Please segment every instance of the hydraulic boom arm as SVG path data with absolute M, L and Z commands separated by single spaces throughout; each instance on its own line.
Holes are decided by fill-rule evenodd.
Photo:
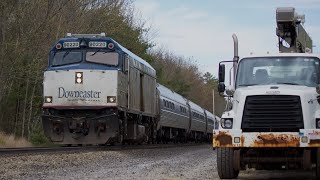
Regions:
M 284 52 L 289 53 L 287 52 L 299 53 L 312 52 L 312 41 L 310 37 L 307 33 L 302 25 L 305 21 L 305 16 L 303 15 L 299 15 L 295 12 L 295 8 L 289 7 L 286 7 L 282 8 L 277 8 L 276 13 L 277 28 L 276 32 L 278 37 L 279 48 L 279 52 Z

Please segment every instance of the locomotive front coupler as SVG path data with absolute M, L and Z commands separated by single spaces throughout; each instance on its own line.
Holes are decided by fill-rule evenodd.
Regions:
M 113 113 L 97 117 L 90 119 L 95 122 L 95 131 L 99 137 L 100 135 L 100 133 L 105 132 L 107 128 L 107 124 L 108 120 L 112 118 L 113 117 L 117 117 L 117 115 L 114 111 Z
M 65 118 L 60 116 L 50 115 L 44 114 L 46 115 L 42 115 L 42 118 L 47 120 L 47 122 L 50 122 L 52 130 L 55 134 L 60 135 L 64 132 L 64 124 Z

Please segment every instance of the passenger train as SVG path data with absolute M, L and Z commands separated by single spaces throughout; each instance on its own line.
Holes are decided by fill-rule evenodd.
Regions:
M 97 144 L 170 142 L 185 142 L 189 140 L 198 141 L 210 140 L 214 129 L 218 127 L 219 118 L 203 108 L 162 85 L 158 84 L 156 80 L 156 70 L 144 60 L 137 56 L 103 33 L 99 34 L 72 34 L 68 33 L 66 37 L 60 39 L 50 50 L 48 66 L 44 73 L 43 88 L 44 99 L 42 120 L 45 134 L 52 142 L 59 144 Z

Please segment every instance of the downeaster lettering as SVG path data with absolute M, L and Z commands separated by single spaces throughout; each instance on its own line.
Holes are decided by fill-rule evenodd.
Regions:
M 100 96 L 101 92 L 89 90 L 90 91 L 68 91 L 63 88 L 64 87 L 59 87 L 59 93 L 58 98 L 100 98 Z

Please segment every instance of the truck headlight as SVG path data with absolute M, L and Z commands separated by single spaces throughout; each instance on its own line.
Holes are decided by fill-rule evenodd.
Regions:
M 231 118 L 227 118 L 225 119 L 221 119 L 221 124 L 222 128 L 227 129 L 232 129 L 233 123 L 233 119 Z
M 320 127 L 320 118 L 316 118 L 316 128 L 319 129 Z
M 45 103 L 52 103 L 52 96 L 45 96 L 45 100 L 44 98 Z
M 107 103 L 116 103 L 116 96 L 107 96 Z

